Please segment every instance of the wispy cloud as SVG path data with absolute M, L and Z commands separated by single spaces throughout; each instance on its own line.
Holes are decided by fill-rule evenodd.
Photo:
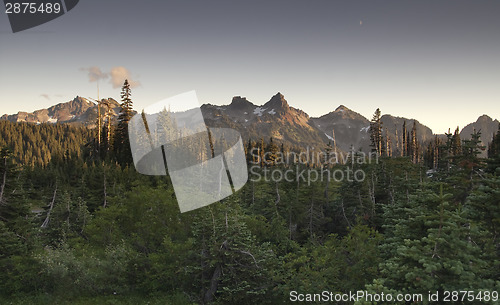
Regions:
M 132 79 L 129 70 L 122 66 L 116 66 L 118 67 L 113 67 L 110 72 L 111 79 L 110 81 L 113 87 L 114 88 L 118 88 L 122 86 L 126 78 L 128 81 L 131 87 L 132 88 L 136 87 L 140 85 L 140 82 Z
M 40 96 L 48 100 L 51 100 L 50 96 L 47 94 L 40 94 Z
M 101 71 L 102 70 L 98 67 L 95 66 L 84 68 L 79 69 L 88 73 L 88 77 L 90 82 L 94 82 L 98 81 L 102 79 L 105 79 L 109 77 L 109 74 L 105 72 Z
M 132 78 L 130 71 L 126 68 L 122 66 L 118 66 L 112 67 L 109 72 L 103 71 L 97 66 L 93 66 L 91 67 L 81 68 L 80 71 L 86 71 L 88 75 L 89 82 L 94 82 L 105 79 L 109 78 L 109 81 L 113 88 L 120 88 L 123 84 L 127 78 L 132 88 L 140 86 L 140 82 Z

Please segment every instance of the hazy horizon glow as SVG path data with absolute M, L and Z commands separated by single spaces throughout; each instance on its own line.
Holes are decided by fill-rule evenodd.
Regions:
M 119 99 L 118 81 L 126 76 L 136 83 L 133 92 L 134 108 L 141 109 L 160 100 L 195 89 L 201 103 L 229 104 L 233 96 L 245 96 L 256 105 L 263 104 L 279 91 L 284 94 L 290 105 L 303 110 L 314 117 L 328 113 L 342 104 L 369 119 L 377 107 L 384 113 L 415 119 L 439 133 L 473 122 L 483 113 L 500 120 L 500 1 L 386 1 L 377 3 L 370 1 L 265 1 L 236 2 L 227 0 L 171 2 L 167 1 L 109 1 L 82 1 L 68 14 L 34 29 L 12 34 L 5 14 L 0 12 L 0 115 L 39 109 L 70 100 L 76 96 L 96 98 L 96 84 L 89 76 L 89 68 L 96 67 L 94 80 L 99 80 L 100 96 Z

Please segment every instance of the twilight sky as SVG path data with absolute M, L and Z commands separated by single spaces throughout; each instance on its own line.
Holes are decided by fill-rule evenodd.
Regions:
M 500 1 L 473 0 L 353 1 L 314 0 L 257 1 L 212 0 L 162 1 L 82 0 L 75 8 L 60 18 L 35 28 L 12 34 L 6 14 L 0 11 L 0 114 L 35 110 L 70 100 L 77 95 L 96 98 L 96 81 L 99 77 L 101 96 L 119 98 L 119 84 L 126 75 L 136 84 L 133 93 L 134 108 L 141 109 L 164 98 L 195 89 L 201 103 L 228 104 L 235 95 L 245 96 L 255 104 L 263 104 L 278 91 L 284 94 L 289 103 L 313 116 L 325 114 L 342 104 L 369 118 L 378 106 L 383 113 L 415 118 L 438 133 L 473 122 L 483 113 L 500 120 Z

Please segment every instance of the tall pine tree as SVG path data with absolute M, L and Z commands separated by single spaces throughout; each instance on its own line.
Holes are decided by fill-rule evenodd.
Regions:
M 492 173 L 496 173 L 497 167 L 500 171 L 500 124 L 499 124 L 497 133 L 494 136 L 491 143 L 489 144 L 488 149 L 488 171 Z M 497 175 L 500 174 L 500 172 L 498 172 L 497 171 Z
M 384 143 L 382 133 L 382 129 L 381 112 L 379 108 L 377 108 L 374 114 L 370 124 L 370 135 L 372 150 L 381 156 L 384 151 Z
M 133 115 L 133 103 L 131 99 L 131 89 L 128 80 L 125 80 L 121 92 L 121 110 L 119 115 L 118 120 L 117 130 L 115 136 L 115 152 L 117 160 L 122 164 L 126 165 L 131 163 L 132 161 L 130 149 L 130 144 L 128 134 L 128 124 L 131 119 Z

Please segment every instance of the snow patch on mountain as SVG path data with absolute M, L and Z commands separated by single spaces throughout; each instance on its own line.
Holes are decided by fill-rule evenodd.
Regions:
M 253 114 L 260 116 L 262 116 L 264 111 L 267 109 L 260 107 L 256 107 L 254 110 Z

